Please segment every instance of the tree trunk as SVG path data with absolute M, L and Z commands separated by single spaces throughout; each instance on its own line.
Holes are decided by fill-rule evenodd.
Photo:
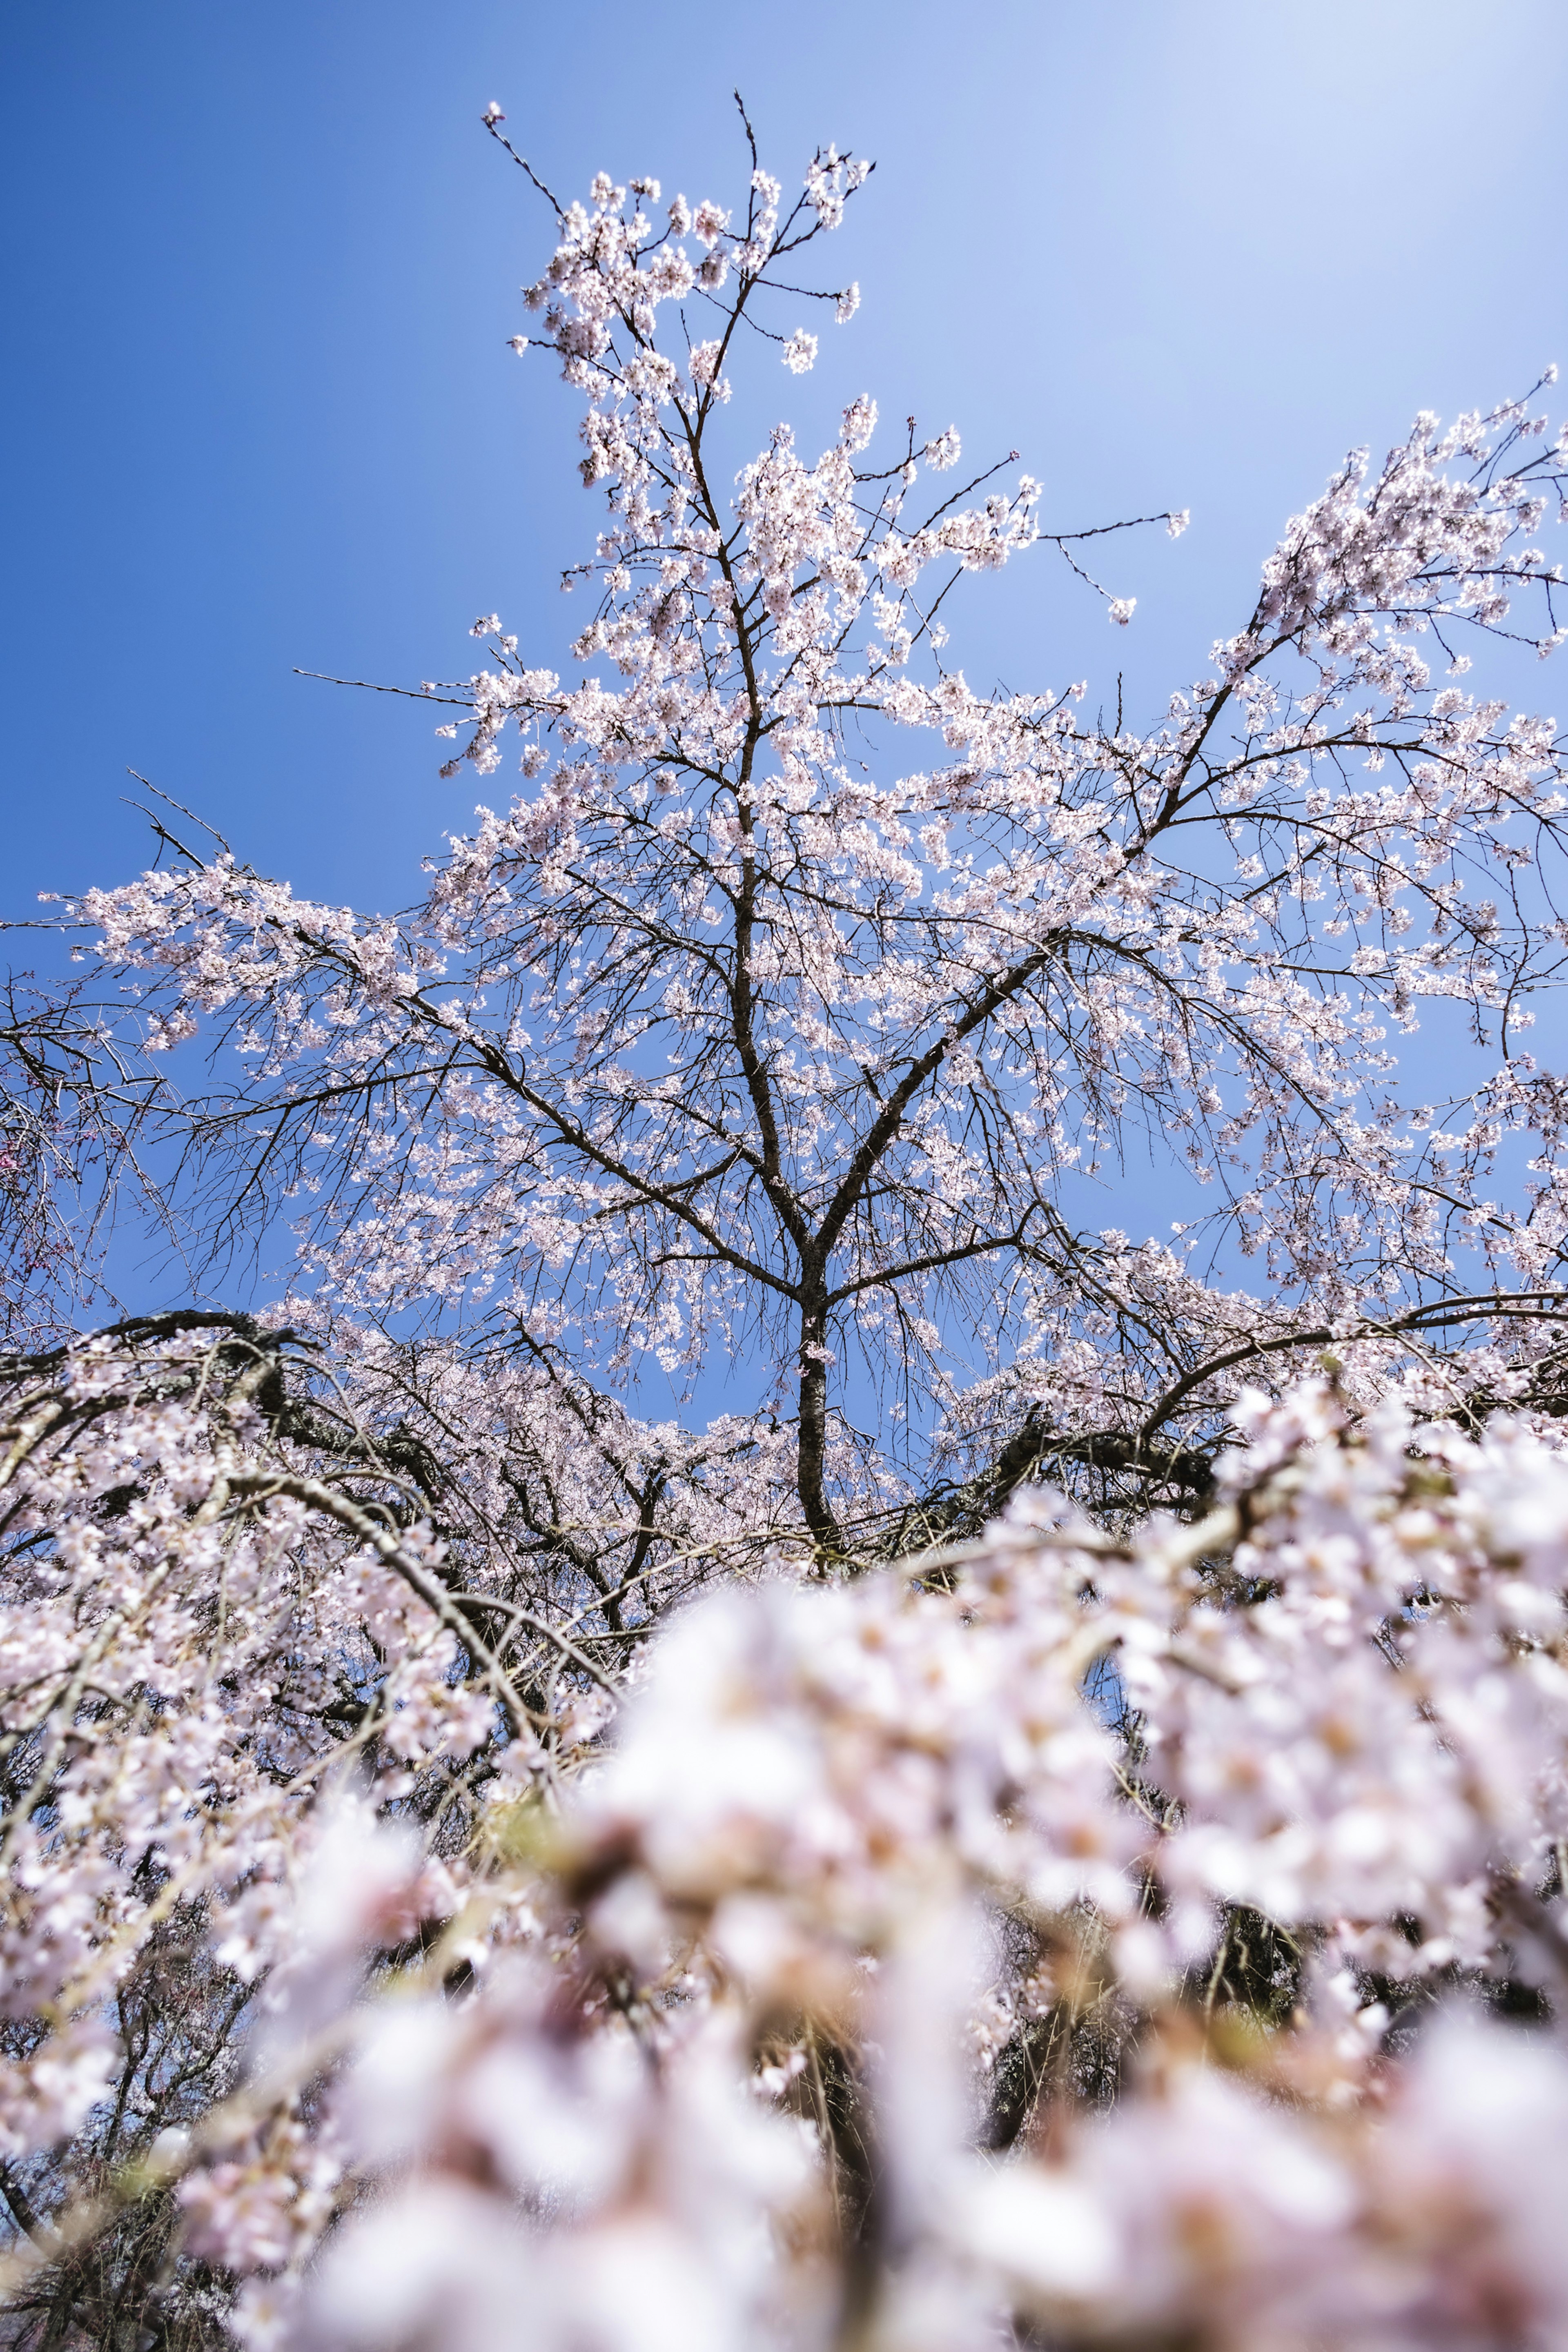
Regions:
M 825 1303 L 809 1297 L 802 1307 L 799 1379 L 799 1423 L 797 1485 L 803 1513 L 816 1549 L 819 1573 L 842 1555 L 842 1537 L 826 1498 L 825 1477 L 827 1370 L 826 1349 L 826 1318 Z

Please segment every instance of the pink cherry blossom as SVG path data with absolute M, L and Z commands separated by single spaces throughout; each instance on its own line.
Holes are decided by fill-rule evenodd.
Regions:
M 564 670 L 481 613 L 470 676 L 421 685 L 457 774 L 521 776 L 447 842 L 403 917 L 321 904 L 159 822 L 169 862 L 65 907 L 97 961 L 0 1026 L 0 1202 L 10 1206 L 0 1434 L 0 2281 L 13 2340 L 562 2352 L 994 2345 L 1551 2348 L 1567 2336 L 1568 1466 L 1560 1256 L 1568 1230 L 1568 1106 L 1555 1068 L 1520 1044 L 1565 940 L 1555 908 L 1568 761 L 1555 723 L 1455 682 L 1502 636 L 1552 649 L 1562 586 L 1538 541 L 1568 469 L 1530 396 L 1350 459 L 1292 520 L 1199 677 L 1146 722 L 1074 683 L 979 692 L 949 654 L 946 611 L 972 573 L 1055 557 L 1124 625 L 1134 611 L 1086 531 L 1062 531 L 1016 452 L 964 478 L 959 430 L 890 429 L 852 378 L 825 447 L 801 444 L 775 404 L 859 289 L 806 283 L 870 167 L 826 145 L 791 184 L 750 159 L 728 205 L 604 172 L 562 205 L 506 139 L 493 101 L 483 120 L 552 211 L 553 247 L 523 299 L 580 411 L 580 477 L 600 508 Z M 296 1247 L 279 1295 L 252 1312 L 204 1303 L 79 1329 L 108 1212 L 140 1201 L 212 1267 L 247 1235 Z M 1084 1228 L 1082 1202 L 1145 1147 L 1184 1188 L 1163 1238 Z M 637 1408 L 650 1363 L 681 1391 L 727 1367 L 724 1411 L 656 1421 Z M 1417 1099 L 1394 1048 L 1425 1018 L 1452 1047 L 1444 1099 Z M 725 438 L 760 389 L 767 404 L 739 469 Z

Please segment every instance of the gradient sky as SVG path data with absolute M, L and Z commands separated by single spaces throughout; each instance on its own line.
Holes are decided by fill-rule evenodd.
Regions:
M 1042 558 L 974 583 L 957 648 L 973 686 L 1047 687 L 1086 676 L 1109 701 L 1124 667 L 1131 719 L 1150 719 L 1249 609 L 1260 559 L 1352 443 L 1387 447 L 1418 409 L 1489 404 L 1568 355 L 1568 8 L 1562 0 L 1040 0 L 957 8 L 919 0 L 805 0 L 788 10 L 538 6 L 533 0 L 148 0 L 22 8 L 0 26 L 0 227 L 12 347 L 4 374 L 5 916 L 26 915 L 37 890 L 121 879 L 147 861 L 145 824 L 123 801 L 132 767 L 226 831 L 238 853 L 310 893 L 385 909 L 416 895 L 419 856 L 471 813 L 474 780 L 440 783 L 428 710 L 298 679 L 295 667 L 395 683 L 468 670 L 473 615 L 500 611 L 530 659 L 562 663 L 569 617 L 553 581 L 598 525 L 574 471 L 575 405 L 548 370 L 505 349 L 552 237 L 546 210 L 479 126 L 487 100 L 558 193 L 580 194 L 597 167 L 731 202 L 742 161 L 730 92 L 742 86 L 767 162 L 791 184 L 815 144 L 831 138 L 879 161 L 831 256 L 865 303 L 805 384 L 780 373 L 770 398 L 814 436 L 860 389 L 932 432 L 956 420 L 970 458 L 1016 448 L 1045 485 L 1048 527 L 1188 506 L 1194 528 L 1174 546 L 1156 532 L 1107 559 L 1112 585 L 1141 599 L 1126 634 Z M 1562 662 L 1520 688 L 1554 708 Z
M 552 243 L 545 211 L 478 125 L 488 99 L 557 191 L 577 194 L 600 165 L 729 200 L 741 167 L 729 91 L 743 88 L 766 158 L 789 181 L 819 139 L 875 154 L 879 167 L 832 257 L 866 299 L 805 388 L 779 372 L 778 411 L 822 415 L 862 387 L 934 430 L 957 420 L 969 455 L 1019 446 L 1062 527 L 1173 505 L 1194 509 L 1179 547 L 1154 535 L 1111 567 L 1142 603 L 1125 635 L 1043 563 L 977 583 L 963 648 L 972 683 L 1113 685 L 1119 661 L 1149 712 L 1244 615 L 1262 554 L 1352 442 L 1387 446 L 1416 410 L 1486 404 L 1568 353 L 1568 11 L 1561 0 L 1141 1 L 953 6 L 810 0 L 787 11 L 538 6 L 533 0 L 93 1 L 5 12 L 2 238 L 11 349 L 4 377 L 6 871 L 0 912 L 21 915 L 37 888 L 118 879 L 144 862 L 145 828 L 120 799 L 135 767 L 300 888 L 383 908 L 414 895 L 418 855 L 472 808 L 472 783 L 440 784 L 427 711 L 298 680 L 294 666 L 392 682 L 466 671 L 473 614 L 500 609 L 538 657 L 559 656 L 568 614 L 552 583 L 597 520 L 572 471 L 574 408 L 550 373 L 504 349 L 523 320 L 517 292 Z

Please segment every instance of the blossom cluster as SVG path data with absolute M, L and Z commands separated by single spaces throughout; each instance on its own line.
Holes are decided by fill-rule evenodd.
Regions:
M 1241 1398 L 1210 1511 L 1113 1537 L 1047 1488 L 1028 1486 L 980 1539 L 828 1585 L 775 1561 L 689 1602 L 626 1673 L 575 1683 L 543 1738 L 525 1674 L 450 1617 L 429 1528 L 323 1556 L 324 1502 L 251 1476 L 241 1381 L 221 1381 L 210 1344 L 158 1355 L 164 1401 L 124 1399 L 125 1356 L 89 1352 L 53 1404 L 113 1397 L 81 1451 L 34 1447 L 22 1521 L 71 1477 L 99 1504 L 48 1570 L 50 1607 L 16 1580 L 4 1618 L 7 1753 L 34 1743 L 7 1840 L 5 2013 L 27 2045 L 4 2076 L 6 2164 L 36 2180 L 112 2105 L 126 2137 L 113 2199 L 164 2198 L 178 2247 L 237 2284 L 230 2324 L 245 2346 L 467 2347 L 520 2339 L 629 2347 L 656 2325 L 711 2346 L 826 2344 L 856 2315 L 879 2339 L 978 2347 L 1008 2314 L 1071 2343 L 1180 2332 L 1194 2342 L 1557 2344 L 1565 2300 L 1556 2208 L 1568 2169 L 1568 2063 L 1550 2025 L 1568 1982 L 1560 1858 L 1568 1836 L 1568 1468 L 1550 1424 L 1500 1417 L 1476 1436 L 1390 1406 L 1358 1418 L 1332 1381 Z M 244 2016 L 203 2099 L 171 2106 L 124 2022 L 139 1966 L 178 1912 L 188 1976 Z M 6 2267 L 12 2292 L 106 2210 L 68 2197 Z M 363 1696 L 353 1726 L 321 1700 L 358 1655 Z M 101 1506 L 135 1473 L 122 1534 Z M 184 1378 L 195 1367 L 227 1402 L 201 1405 Z
M 360 1982 L 359 1937 L 417 1940 L 458 1906 L 470 1880 L 480 1791 L 500 1780 L 553 1801 L 660 1612 L 721 1570 L 756 1562 L 792 1498 L 788 1466 L 745 1425 L 719 1420 L 701 1436 L 634 1423 L 545 1349 L 508 1374 L 434 1351 L 412 1355 L 373 1334 L 191 1309 L 0 1361 L 0 2179 L 15 2215 L 90 2200 L 95 2180 L 155 2176 L 167 2148 L 242 2082 L 246 2065 L 308 2045 Z M 246 2260 L 281 2262 L 333 2212 L 337 2158 L 284 2103 L 257 2158 L 248 2122 L 211 2145 L 216 2166 L 195 2194 L 243 2207 Z M 364 1853 L 353 1823 L 393 1818 L 405 1843 L 392 1864 Z M 191 2254 L 219 2245 L 218 2221 L 190 2208 Z
M 979 2345 L 1007 2310 L 1069 2342 L 1181 2333 L 1194 2341 L 1557 2343 L 1567 2281 L 1554 2213 L 1568 2165 L 1568 2060 L 1538 2030 L 1489 2020 L 1484 1989 L 1517 1979 L 1561 1996 L 1568 1960 L 1555 1862 L 1565 1826 L 1567 1468 L 1557 1447 L 1518 1422 L 1465 1440 L 1389 1412 L 1356 1427 L 1323 1381 L 1273 1404 L 1251 1395 L 1211 1518 L 1154 1525 L 1123 1548 L 1039 1489 L 969 1551 L 829 1591 L 779 1584 L 703 1601 L 668 1631 L 605 1760 L 577 1784 L 553 1861 L 573 1951 L 495 1969 L 466 2008 L 435 1997 L 373 2022 L 343 2090 L 345 2129 L 400 2185 L 333 2242 L 299 2322 L 324 2342 L 392 2343 L 412 2315 L 430 2344 L 480 2345 L 529 2282 L 542 2341 L 638 2342 L 653 2305 L 710 2344 L 825 2341 L 856 2307 L 876 2339 Z M 1044 2067 L 1009 2147 L 985 2127 L 987 2094 L 1013 2050 L 973 2060 L 989 2011 L 1058 2023 L 1114 2006 L 1123 2037 L 1124 2098 L 1106 2117 Z M 847 2049 L 875 2185 L 845 2246 L 855 2171 L 829 2074 Z M 1245 1988 L 1237 1952 L 1245 1932 L 1268 1941 L 1272 1974 Z M 1114 1659 L 1126 1712 L 1113 1726 L 1089 1669 Z

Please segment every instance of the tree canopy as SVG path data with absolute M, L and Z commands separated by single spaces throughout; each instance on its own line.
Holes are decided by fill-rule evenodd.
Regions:
M 819 267 L 870 166 L 826 148 L 790 194 L 755 152 L 729 207 L 606 176 L 560 204 L 486 114 L 556 241 L 513 348 L 572 389 L 602 529 L 563 583 L 588 611 L 563 677 L 485 614 L 477 674 L 398 689 L 437 708 L 448 775 L 521 771 L 394 918 L 309 901 L 161 801 L 155 867 L 63 906 L 84 965 L 68 986 L 16 981 L 0 1039 L 6 1357 L 0 1360 L 0 2167 L 7 2343 L 352 2347 L 959 2346 L 994 2341 L 1554 2344 L 1568 2301 L 1552 2190 L 1568 2177 L 1568 2069 L 1561 2050 L 1568 1673 L 1563 1089 L 1523 1041 L 1563 964 L 1564 738 L 1496 694 L 1489 665 L 1568 636 L 1542 529 L 1567 512 L 1568 445 L 1526 396 L 1351 457 L 1286 530 L 1198 676 L 1142 720 L 1076 684 L 977 690 L 952 651 L 968 574 L 1054 559 L 1124 628 L 1133 606 L 1101 580 L 1123 531 L 1184 526 L 1180 511 L 1060 531 L 1016 454 L 971 471 L 956 429 L 886 428 L 863 393 L 814 461 L 784 423 L 746 440 L 859 301 Z M 143 1212 L 190 1270 L 184 1304 L 91 1323 L 94 1249 L 114 1216 Z M 1088 1202 L 1135 1154 L 1153 1157 L 1178 1217 L 1154 1239 L 1089 1226 Z M 648 1413 L 647 1369 L 689 1398 L 728 1380 L 726 1412 Z M 283 1244 L 293 1267 L 271 1290 L 242 1272 Z

